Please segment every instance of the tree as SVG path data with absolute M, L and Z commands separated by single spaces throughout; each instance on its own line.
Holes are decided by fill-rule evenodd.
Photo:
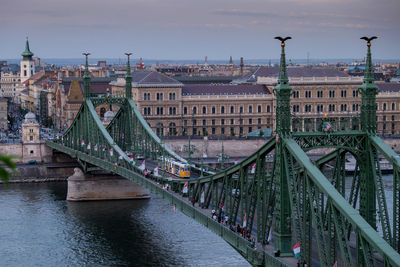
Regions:
M 15 158 L 12 156 L 0 154 L 0 162 L 6 165 L 6 167 L 10 168 L 13 173 L 16 169 L 16 163 L 11 159 Z M 7 170 L 4 166 L 0 166 L 0 180 L 2 180 L 8 186 L 9 178 L 11 176 L 11 172 Z

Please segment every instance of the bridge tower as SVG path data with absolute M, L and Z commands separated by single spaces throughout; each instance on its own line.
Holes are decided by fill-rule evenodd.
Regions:
M 274 38 L 281 41 L 281 49 L 280 68 L 278 82 L 273 91 L 276 97 L 276 139 L 275 162 L 275 188 L 276 192 L 275 199 L 275 206 L 276 214 L 274 231 L 275 249 L 281 256 L 292 256 L 291 242 L 290 203 L 289 198 L 287 169 L 286 167 L 283 150 L 284 148 L 284 143 L 280 139 L 291 135 L 290 97 L 292 90 L 290 86 L 287 71 L 285 55 L 285 41 L 292 38 L 290 37 L 283 38 L 279 37 Z

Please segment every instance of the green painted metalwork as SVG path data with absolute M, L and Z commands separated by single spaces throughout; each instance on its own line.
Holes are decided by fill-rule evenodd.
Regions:
M 301 246 L 301 257 L 298 263 L 305 263 L 309 266 L 316 262 L 321 266 L 332 266 L 336 262 L 341 266 L 399 266 L 400 233 L 400 157 L 389 148 L 375 133 L 373 128 L 364 126 L 356 130 L 324 132 L 322 127 L 316 127 L 314 132 L 291 132 L 290 97 L 291 89 L 288 80 L 284 50 L 286 38 L 280 38 L 282 50 L 279 79 L 274 91 L 277 98 L 277 122 L 276 135 L 256 152 L 236 165 L 226 168 L 217 173 L 205 172 L 197 179 L 174 179 L 170 182 L 165 175 L 143 177 L 139 162 L 130 159 L 129 154 L 143 154 L 149 159 L 164 161 L 166 157 L 172 157 L 183 162 L 187 162 L 166 146 L 153 132 L 138 110 L 131 96 L 131 73 L 128 53 L 125 97 L 90 97 L 90 76 L 85 85 L 87 94 L 78 114 L 70 127 L 59 140 L 45 142 L 51 147 L 68 154 L 77 159 L 85 171 L 101 169 L 115 173 L 146 187 L 165 198 L 182 211 L 222 237 L 254 265 L 271 266 L 294 266 L 298 261 L 293 259 L 292 248 L 299 241 Z M 388 214 L 378 153 L 382 154 L 393 166 L 393 215 Z M 120 109 L 106 128 L 97 116 L 96 108 L 104 105 L 114 105 Z M 351 154 L 355 159 L 355 168 L 350 190 L 345 187 L 345 176 L 346 159 Z M 329 153 L 312 162 L 305 153 L 317 148 L 329 149 Z M 211 208 L 229 217 L 227 226 L 212 220 L 210 216 Z M 370 71 L 364 80 L 365 86 L 364 94 L 370 94 L 366 108 L 372 105 L 370 88 L 374 86 Z M 239 225 L 252 236 L 257 249 L 240 234 L 228 229 Z M 363 123 L 372 123 L 369 109 L 365 109 Z M 376 215 L 381 223 L 382 234 L 376 230 Z M 166 191 L 161 185 L 171 183 L 172 191 Z M 186 182 L 189 192 L 183 196 L 182 190 Z M 194 170 L 203 171 L 193 165 Z

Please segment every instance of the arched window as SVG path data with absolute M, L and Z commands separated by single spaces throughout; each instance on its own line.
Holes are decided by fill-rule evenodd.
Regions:
M 206 106 L 203 106 L 202 109 L 202 113 L 205 114 L 206 114 Z
M 183 111 L 185 116 L 187 113 L 187 107 L 185 106 Z
M 212 108 L 212 114 L 215 114 L 216 113 L 216 109 L 214 105 Z
M 176 124 L 173 122 L 172 121 L 169 125 L 169 135 L 176 135 L 177 131 L 176 133 Z
M 265 112 L 269 113 L 270 111 L 270 105 L 267 105 L 266 108 L 267 111 Z
M 192 114 L 197 114 L 197 107 L 193 107 Z
M 230 106 L 230 113 L 233 114 L 234 112 L 234 106 Z
M 248 110 L 249 113 L 252 113 L 253 109 L 252 111 L 252 107 L 253 106 L 249 105 Z
M 224 114 L 225 112 L 225 107 L 223 106 L 221 106 L 221 114 Z
M 158 136 L 163 136 L 164 134 L 163 124 L 159 122 L 156 124 L 156 132 Z

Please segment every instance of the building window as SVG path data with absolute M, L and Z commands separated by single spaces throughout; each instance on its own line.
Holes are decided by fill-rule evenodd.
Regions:
M 197 114 L 197 107 L 193 107 L 192 112 L 192 114 Z
M 230 130 L 231 137 L 232 136 L 236 135 L 235 134 L 234 129 L 234 127 L 231 127 Z
M 157 107 L 156 112 L 157 115 L 163 115 L 163 107 Z
M 169 124 L 169 135 L 176 135 L 177 133 L 176 128 L 176 124 L 172 122 Z
M 249 133 L 252 132 L 252 127 L 248 127 L 248 131 Z
M 242 135 L 243 133 L 243 127 L 240 127 L 239 130 L 239 134 Z
M 334 90 L 330 90 L 329 93 L 329 98 L 334 98 L 335 96 L 335 91 Z
M 193 120 L 192 123 L 193 126 L 196 126 L 197 124 L 197 120 Z
M 241 117 L 239 120 L 239 124 L 242 125 L 243 123 L 243 119 Z
M 311 112 L 312 110 L 312 109 L 311 105 L 305 105 L 304 108 L 304 112 Z
M 262 108 L 261 105 L 258 105 L 257 108 L 257 112 L 260 113 L 262 112 Z
M 24 70 L 24 76 L 27 76 L 27 72 L 28 71 Z
M 240 106 L 239 111 L 240 114 L 244 113 L 243 112 L 243 106 Z
M 212 108 L 212 114 L 215 114 L 216 113 L 216 109 L 214 105 Z
M 224 114 L 225 112 L 225 107 L 223 106 L 221 106 L 221 114 Z
M 270 111 L 270 106 L 268 104 L 266 107 L 266 112 L 269 113 Z
M 341 90 L 341 96 L 342 98 L 346 98 L 347 96 L 347 91 L 345 90 Z
M 170 107 L 169 110 L 169 114 L 172 115 L 176 115 L 176 107 Z
M 342 111 L 347 111 L 347 104 L 341 104 L 340 109 L 340 111 L 344 112 Z
M 323 112 L 323 106 L 324 105 L 321 104 L 317 105 L 317 112 Z
M 394 112 L 395 108 L 395 103 L 392 103 L 392 108 L 391 108 Z
M 212 120 L 212 124 L 214 127 L 215 123 L 215 119 Z
M 206 114 L 206 107 L 204 105 L 202 108 L 202 113 L 205 114 Z
M 30 141 L 33 141 L 33 136 L 30 136 Z
M 311 91 L 305 91 L 305 98 L 311 98 Z
M 248 120 L 249 124 L 252 124 L 252 119 L 251 118 Z
M 164 100 L 163 99 L 163 93 L 157 93 L 156 95 L 156 99 L 160 101 Z
M 335 112 L 335 104 L 330 104 L 328 110 L 329 108 L 329 112 Z
M 358 90 L 353 90 L 353 97 L 358 97 Z
M 149 107 L 144 107 L 144 115 L 151 115 L 151 108 Z
M 174 93 L 169 93 L 169 100 L 175 100 L 176 96 L 176 94 Z
M 212 130 L 212 135 L 215 135 L 216 132 L 216 128 L 213 127 Z
M 206 126 L 206 120 L 203 120 L 202 123 L 203 126 Z
M 386 111 L 386 103 L 383 103 L 383 111 Z
M 393 114 L 391 117 L 392 121 L 396 120 L 395 119 L 395 116 Z
M 323 91 L 317 91 L 317 96 L 318 98 L 322 98 L 323 96 Z
M 225 124 L 225 120 L 223 119 L 221 119 L 221 125 L 224 125 Z
M 150 100 L 150 93 L 144 93 L 144 100 Z
M 233 114 L 234 112 L 234 106 L 230 106 L 230 113 Z
M 252 106 L 250 104 L 248 107 L 248 112 L 251 113 L 252 113 Z
M 234 119 L 231 119 L 230 122 L 231 125 L 234 125 Z
M 295 91 L 297 90 L 293 91 L 293 98 L 299 98 L 299 91 Z
M 262 118 L 258 118 L 258 124 L 260 125 L 262 120 L 260 119 Z
M 188 122 L 187 124 L 187 120 L 184 120 L 183 123 L 184 126 L 187 126 Z
M 183 112 L 184 110 L 184 115 L 187 115 L 187 110 L 188 110 L 186 106 L 185 105 Z
M 225 133 L 225 128 L 222 127 L 221 130 L 221 134 L 224 135 Z

